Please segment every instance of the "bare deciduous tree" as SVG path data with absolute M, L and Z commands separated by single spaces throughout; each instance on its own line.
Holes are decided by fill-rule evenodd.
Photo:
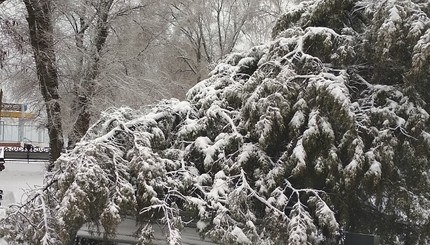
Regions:
M 92 3 L 91 6 L 82 4 L 80 8 L 84 10 L 81 13 L 75 12 L 66 15 L 72 26 L 73 27 L 76 47 L 81 54 L 79 59 L 78 70 L 79 74 L 73 84 L 73 101 L 72 110 L 76 117 L 74 122 L 72 131 L 68 138 L 68 143 L 69 147 L 73 147 L 76 142 L 84 135 L 88 128 L 90 123 L 91 115 L 90 109 L 96 85 L 95 81 L 99 74 L 100 70 L 100 59 L 102 50 L 105 45 L 109 32 L 109 26 L 108 22 L 109 14 L 113 4 L 114 0 L 103 0 Z M 85 46 L 84 42 L 84 38 L 88 38 L 86 33 L 91 25 L 93 29 L 93 35 L 89 37 L 91 39 L 89 45 Z M 92 7 L 93 9 L 90 16 L 87 15 L 87 9 Z
M 177 59 L 181 60 L 189 69 L 182 70 L 193 74 L 197 82 L 206 76 L 211 66 L 220 59 L 232 51 L 245 48 L 251 44 L 255 44 L 255 37 L 259 37 L 259 42 L 267 40 L 267 30 L 261 30 L 269 27 L 272 22 L 281 14 L 280 9 L 286 0 L 276 0 L 265 3 L 253 0 L 200 0 L 196 1 L 186 0 L 182 1 L 169 1 L 166 3 L 170 8 L 170 21 L 174 35 L 171 44 L 177 55 Z M 258 30 L 256 23 L 260 24 L 264 23 L 264 27 Z M 246 41 L 247 38 L 253 41 Z
M 55 1 L 55 12 L 49 12 L 51 24 L 43 26 L 49 33 L 49 52 L 45 53 L 47 58 L 51 58 L 55 73 L 50 73 L 56 81 L 52 84 L 56 89 L 56 93 L 49 92 L 44 101 L 60 102 L 63 121 L 61 127 L 64 134 L 68 136 L 70 148 L 85 134 L 91 121 L 103 110 L 112 105 L 129 104 L 137 106 L 163 98 L 183 96 L 188 88 L 207 76 L 210 66 L 231 51 L 244 48 L 248 45 L 265 40 L 264 28 L 257 29 L 263 22 L 267 25 L 279 13 L 283 0 L 274 0 L 264 3 L 254 0 L 239 1 L 235 0 L 163 1 L 146 0 L 137 2 L 105 0 L 90 1 L 76 0 L 72 1 Z M 34 0 L 26 0 L 26 11 L 35 11 L 35 4 L 54 5 L 51 1 L 47 3 Z M 23 41 L 16 42 L 22 49 L 41 48 L 25 42 L 25 36 Z M 26 78 L 33 76 L 38 72 L 21 68 Z M 26 86 L 31 87 L 27 79 L 21 78 Z M 26 67 L 31 66 L 30 58 L 26 58 Z M 43 15 L 29 15 L 43 20 Z M 53 118 L 49 118 L 48 126 L 52 127 Z M 60 104 L 55 104 L 58 108 L 60 114 Z M 39 38 L 31 35 L 30 39 Z M 57 117 L 59 125 L 61 117 Z
M 50 141 L 49 144 L 51 151 L 51 162 L 55 161 L 61 154 L 63 143 L 61 112 L 59 101 L 58 82 L 58 77 L 54 45 L 52 20 L 51 18 L 52 4 L 50 0 L 24 0 L 28 15 L 27 19 L 29 30 L 31 45 L 33 49 L 34 57 L 41 93 L 45 102 L 48 123 L 47 127 Z
M 16 51 L 14 55 L 20 54 L 22 58 L 13 57 L 8 60 L 12 67 L 11 69 L 19 74 L 17 77 L 22 77 L 33 72 L 33 68 L 27 63 L 30 57 L 29 53 L 32 52 L 35 69 L 34 74 L 37 78 L 39 88 L 42 96 L 47 118 L 46 126 L 48 130 L 49 138 L 49 146 L 51 150 L 50 160 L 51 164 L 60 156 L 63 145 L 63 132 L 60 101 L 59 86 L 59 79 L 56 61 L 55 47 L 55 43 L 53 35 L 53 23 L 52 19 L 53 3 L 49 0 L 45 1 L 37 0 L 23 0 L 16 3 L 23 3 L 22 10 L 26 12 L 26 19 L 29 44 L 31 51 L 25 48 L 27 38 L 24 38 L 18 30 L 22 27 L 14 20 L 5 20 L 7 28 L 2 30 L 12 37 L 11 44 Z M 18 64 L 15 62 L 22 62 L 20 68 L 17 68 Z M 13 11 L 18 11 L 19 7 L 14 7 Z M 10 56 L 12 52 L 4 54 Z M 33 84 L 26 80 L 27 84 Z M 1 4 L 6 1 L 0 1 Z
M 137 77 L 141 76 L 141 74 L 130 75 L 130 65 L 128 61 L 133 60 L 139 45 L 146 49 L 152 40 L 139 40 L 143 44 L 129 43 L 125 44 L 129 58 L 125 59 L 119 50 L 123 49 L 121 41 L 117 36 L 122 34 L 131 35 L 130 32 L 114 29 L 122 23 L 129 21 L 135 22 L 135 12 L 144 12 L 150 4 L 151 0 L 136 4 L 132 4 L 120 1 L 102 0 L 95 2 L 77 1 L 74 6 L 67 2 L 61 2 L 58 6 L 60 14 L 67 25 L 66 30 L 60 30 L 62 37 L 61 41 L 70 52 L 60 55 L 63 61 L 67 60 L 63 67 L 66 81 L 70 84 L 64 85 L 70 89 L 68 93 L 71 115 L 71 123 L 68 138 L 68 147 L 71 148 L 80 140 L 87 130 L 92 119 L 97 116 L 99 111 L 107 108 L 103 105 L 107 101 L 111 103 L 120 96 L 115 93 L 130 98 L 141 91 Z M 133 25 L 138 34 L 145 30 L 137 25 Z M 69 34 L 71 29 L 73 32 L 71 39 Z M 125 89 L 127 93 L 120 93 Z M 119 71 L 118 66 L 123 68 Z

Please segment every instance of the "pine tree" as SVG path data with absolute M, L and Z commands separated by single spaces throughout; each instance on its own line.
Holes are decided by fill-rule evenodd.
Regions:
M 224 244 L 319 244 L 325 241 L 335 243 L 343 231 L 373 233 L 382 237 L 384 244 L 429 244 L 430 238 L 428 211 L 430 207 L 429 181 L 430 137 L 428 106 L 430 98 L 428 92 L 430 33 L 429 4 L 425 1 L 402 1 L 304 0 L 279 20 L 273 30 L 274 40 L 243 53 L 230 53 L 210 74 L 209 78 L 200 82 L 188 92 L 186 101 L 166 100 L 144 110 L 119 109 L 106 111 L 98 122 L 94 124 L 73 151 L 58 160 L 51 175 L 46 177 L 45 186 L 35 192 L 26 204 L 9 209 L 0 231 L 8 239 L 16 242 L 27 241 L 37 244 L 64 244 L 71 243 L 81 225 L 90 222 L 112 234 L 124 214 L 134 215 L 140 226 L 140 245 L 150 241 L 153 222 L 162 222 L 168 231 L 166 240 L 170 244 L 181 244 L 180 232 L 184 224 L 180 211 L 187 211 L 197 222 L 197 228 L 201 235 Z

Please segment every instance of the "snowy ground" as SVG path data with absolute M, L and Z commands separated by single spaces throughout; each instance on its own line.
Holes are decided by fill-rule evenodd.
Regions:
M 0 213 L 0 217 L 2 217 L 6 214 L 4 208 L 13 203 L 20 202 L 22 197 L 26 190 L 37 185 L 42 185 L 45 167 L 47 163 L 42 161 L 22 161 L 8 160 L 6 159 L 5 165 L 5 169 L 0 172 L 0 187 L 3 191 L 3 200 L 1 200 Z M 0 239 L 0 245 L 5 245 L 7 244 L 4 240 Z
M 19 202 L 21 201 L 21 198 L 27 189 L 42 185 L 45 166 L 46 166 L 47 162 L 41 161 L 22 161 L 6 160 L 5 166 L 4 170 L 0 172 L 0 187 L 4 192 L 3 199 L 1 202 L 1 209 L 12 203 Z
M 29 161 L 31 162 L 24 161 L 6 160 L 5 166 L 5 170 L 0 172 L 0 189 L 2 189 L 4 193 L 0 208 L 0 217 L 4 217 L 5 213 L 5 209 L 4 208 L 13 203 L 20 202 L 25 190 L 33 187 L 42 185 L 45 167 L 48 162 L 38 161 Z M 194 228 L 187 228 L 182 232 L 183 245 L 204 245 L 215 244 L 209 242 L 200 240 Z M 118 237 L 120 240 L 137 241 L 130 236 L 136 229 L 134 221 L 130 219 L 126 219 L 120 226 L 118 230 Z M 161 231 L 162 230 L 155 227 L 157 231 L 156 231 L 154 244 L 160 245 L 166 243 L 164 240 L 164 236 Z M 85 232 L 85 228 L 78 233 L 84 236 L 89 232 Z M 4 240 L 0 239 L 0 245 L 8 245 Z M 121 244 L 131 244 L 129 243 L 118 243 Z

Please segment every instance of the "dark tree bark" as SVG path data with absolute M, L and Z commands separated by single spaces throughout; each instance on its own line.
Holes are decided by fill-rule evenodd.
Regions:
M 31 45 L 33 50 L 36 67 L 37 76 L 39 81 L 40 89 L 45 103 L 48 120 L 49 147 L 51 151 L 50 158 L 51 165 L 60 155 L 62 150 L 63 144 L 61 113 L 59 101 L 58 84 L 58 78 L 55 53 L 54 49 L 53 30 L 51 15 L 51 0 L 24 0 L 24 1 L 28 14 L 27 20 L 29 28 Z

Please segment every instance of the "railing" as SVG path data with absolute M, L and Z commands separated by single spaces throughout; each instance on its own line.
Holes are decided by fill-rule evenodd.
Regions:
M 7 159 L 25 159 L 30 160 L 28 159 L 43 160 L 49 160 L 50 154 L 49 148 L 44 148 L 34 147 L 30 149 L 26 149 L 25 147 L 4 147 L 4 158 Z

